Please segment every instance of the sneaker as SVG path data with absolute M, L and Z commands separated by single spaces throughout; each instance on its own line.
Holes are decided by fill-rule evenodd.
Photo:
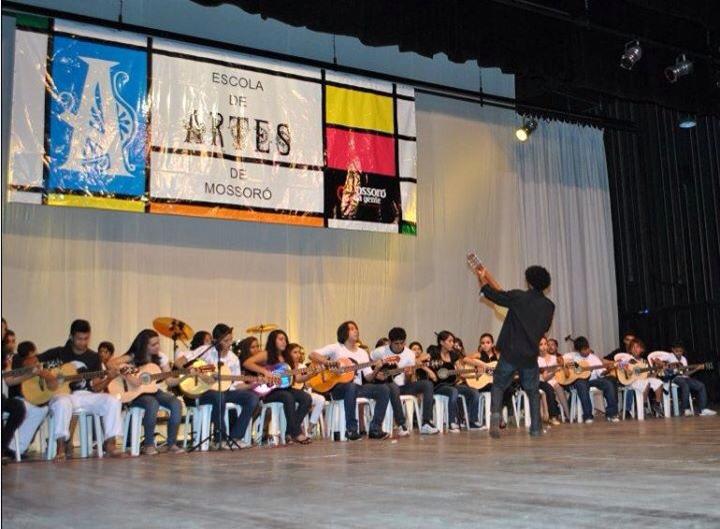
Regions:
M 448 431 L 452 433 L 459 433 L 460 431 L 459 425 L 455 423 L 451 423 L 449 426 Z
M 686 417 L 693 417 L 694 415 L 693 411 L 689 409 L 686 409 L 683 415 Z
M 421 435 L 434 435 L 439 433 L 439 431 L 433 424 L 429 423 L 424 423 L 420 430 Z
M 550 422 L 551 425 L 556 426 L 557 426 L 561 424 L 561 421 L 556 417 L 552 417 L 549 422 Z
M 470 423 L 470 430 L 481 430 L 486 429 L 480 422 L 476 421 Z
M 381 430 L 379 431 L 370 431 L 368 437 L 371 439 L 382 440 L 386 439 L 391 435 Z
M 717 412 L 713 410 L 706 408 L 702 410 L 699 415 L 702 416 L 713 416 L 717 415 Z
M 586 419 L 583 421 L 585 425 L 586 424 L 591 424 L 595 421 L 591 418 L 590 419 Z
M 350 441 L 354 441 L 359 439 L 362 437 L 360 433 L 356 431 L 347 431 L 346 434 L 346 439 Z
M 612 416 L 614 417 L 607 417 L 607 421 L 610 422 L 616 423 L 620 421 L 620 419 L 616 416 Z
M 177 445 L 172 445 L 167 448 L 167 452 L 171 454 L 176 454 L 185 453 L 185 449 Z
M 140 452 L 144 455 L 148 455 L 150 456 L 159 454 L 158 453 L 158 451 L 155 446 L 151 445 L 147 445 L 149 446 L 143 446 Z
M 410 435 L 410 433 L 405 425 L 402 425 L 397 428 L 397 436 L 400 437 L 405 437 Z

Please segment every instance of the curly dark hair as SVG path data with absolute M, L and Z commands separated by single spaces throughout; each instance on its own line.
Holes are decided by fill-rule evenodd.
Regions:
M 525 277 L 528 284 L 534 289 L 542 292 L 550 286 L 551 282 L 551 278 L 549 273 L 543 266 L 534 265 L 527 268 L 525 272 Z

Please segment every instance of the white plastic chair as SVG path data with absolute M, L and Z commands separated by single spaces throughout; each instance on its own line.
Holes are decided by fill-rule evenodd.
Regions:
M 103 449 L 104 435 L 101 420 L 101 416 L 96 414 L 91 413 L 84 409 L 78 408 L 73 411 L 73 416 L 78 417 L 78 426 L 80 441 L 81 457 L 86 458 L 90 456 L 95 445 L 97 449 L 97 454 L 98 458 L 102 458 L 104 454 Z
M 130 452 L 131 456 L 140 456 L 140 430 L 145 413 L 144 409 L 137 407 L 130 407 L 123 411 L 123 427 L 122 450 L 126 450 L 128 437 L 130 437 Z
M 270 422 L 268 430 L 268 440 L 273 439 L 272 444 L 286 444 L 286 439 L 287 421 L 284 412 L 282 403 L 278 402 L 262 403 L 260 414 L 253 425 L 253 431 L 252 435 L 257 444 L 261 446 L 266 414 L 269 409 L 270 413 Z
M 229 425 L 229 414 L 230 410 L 235 410 L 238 418 L 241 414 L 242 408 L 240 405 L 233 403 L 226 403 L 225 414 L 224 418 L 225 428 L 225 432 L 229 433 L 230 430 Z M 249 445 L 252 441 L 252 435 L 253 431 L 252 422 L 251 420 L 243 436 L 243 442 Z
M 19 449 L 20 443 L 19 432 L 19 428 L 14 431 L 14 438 L 16 450 L 15 451 L 15 460 L 20 463 L 22 454 L 21 454 Z M 9 418 L 9 413 L 3 411 L 2 416 L 3 426 Z
M 187 448 L 188 438 L 188 431 L 192 431 L 191 441 L 192 445 L 197 445 L 201 440 L 205 440 L 200 448 L 201 451 L 208 451 L 210 446 L 209 438 L 211 421 L 212 405 L 208 404 L 200 405 L 197 399 L 195 406 L 186 406 L 184 427 L 183 448 Z
M 412 395 L 401 395 L 400 398 L 402 404 L 403 404 L 406 417 L 406 424 L 408 431 L 412 432 L 415 417 L 417 417 L 418 424 L 421 428 L 422 418 L 420 404 L 417 397 Z
M 326 434 L 328 438 L 334 439 L 334 433 L 338 432 L 340 441 L 346 441 L 346 435 L 347 427 L 344 404 L 344 400 L 331 400 L 327 402 L 325 410 L 325 416 Z M 359 406 L 362 404 L 366 405 L 365 412 L 365 418 L 368 425 L 371 412 L 370 408 L 371 400 L 366 398 L 358 397 L 356 400 L 356 416 L 359 420 Z

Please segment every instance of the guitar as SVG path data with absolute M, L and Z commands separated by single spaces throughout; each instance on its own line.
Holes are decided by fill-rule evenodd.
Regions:
M 637 380 L 649 378 L 650 373 L 654 373 L 658 369 L 648 365 L 645 360 L 641 360 L 632 362 L 624 366 L 618 365 L 617 370 L 617 378 L 620 383 L 624 385 L 629 385 Z
M 589 379 L 592 373 L 592 371 L 606 369 L 605 367 L 596 365 L 590 365 L 585 359 L 578 362 L 565 362 L 563 366 L 557 366 L 557 370 L 555 374 L 555 378 L 558 383 L 562 385 L 568 385 L 573 383 L 579 379 Z
M 5 371 L 2 372 L 2 377 L 3 379 L 23 376 L 32 374 L 39 370 L 43 369 L 43 364 L 36 364 L 38 365 L 28 366 L 22 367 Z
M 670 379 L 680 375 L 688 377 L 701 370 L 714 370 L 714 363 L 710 362 L 688 365 L 686 366 L 679 362 L 676 363 L 668 364 L 658 368 L 658 376 L 659 376 L 665 379 Z
M 446 368 L 442 368 L 437 371 L 438 380 L 444 380 L 453 375 L 458 375 L 462 376 L 467 385 L 475 389 L 482 389 L 493 382 L 493 375 L 497 364 L 497 360 L 492 362 L 489 362 L 485 368 L 478 367 L 458 369 L 449 370 Z
M 153 363 L 149 363 L 137 368 L 133 368 L 113 379 L 109 384 L 107 390 L 108 394 L 115 395 L 123 403 L 127 403 L 144 394 L 155 394 L 159 389 L 157 383 L 171 377 L 176 377 L 182 375 L 192 375 L 193 371 L 190 369 L 176 368 L 167 372 L 163 372 L 160 367 Z M 195 372 L 204 373 L 214 372 L 215 365 L 203 365 L 195 368 Z M 125 377 L 124 374 L 136 375 L 140 383 L 139 385 L 134 384 Z
M 359 364 L 348 358 L 342 358 L 337 361 L 338 366 L 330 370 L 325 368 L 318 374 L 308 380 L 308 384 L 315 392 L 322 393 L 326 393 L 338 384 L 352 382 L 355 377 L 356 371 L 370 367 L 374 368 L 381 365 L 395 363 L 399 362 L 400 356 L 390 356 L 385 358 Z
M 287 388 L 293 385 L 293 380 L 296 375 L 315 375 L 329 368 L 325 366 L 315 365 L 307 367 L 307 366 L 300 367 L 293 370 L 287 363 L 280 363 L 273 366 L 268 366 L 267 369 L 271 371 L 273 378 L 278 382 L 266 382 L 253 387 L 252 390 L 261 397 L 265 396 L 275 389 Z
M 381 380 L 375 380 L 379 383 L 383 383 L 391 381 L 396 376 L 408 370 L 412 370 L 424 367 L 436 368 L 442 365 L 442 361 L 436 360 L 426 360 L 428 361 L 418 362 L 410 366 L 391 368 L 385 368 L 377 372 L 385 375 L 385 379 Z
M 232 386 L 233 382 L 240 381 L 251 384 L 261 384 L 266 381 L 263 377 L 243 375 L 232 375 L 227 366 L 222 365 L 218 372 L 213 364 L 208 364 L 202 360 L 196 360 L 191 367 L 191 369 L 199 369 L 209 365 L 212 367 L 211 373 L 207 374 L 199 372 L 184 376 L 180 382 L 179 386 L 182 392 L 189 398 L 197 398 L 209 390 L 215 390 L 226 391 Z M 220 382 L 218 385 L 218 378 Z
M 39 376 L 35 376 L 21 383 L 21 391 L 24 399 L 34 405 L 39 406 L 43 405 L 48 402 L 56 395 L 63 395 L 71 393 L 70 384 L 81 380 L 89 380 L 94 378 L 103 377 L 107 374 L 106 370 L 78 373 L 76 367 L 71 363 L 65 363 L 59 367 L 50 369 L 50 371 L 55 377 L 57 384 L 57 389 L 50 389 L 48 381 Z

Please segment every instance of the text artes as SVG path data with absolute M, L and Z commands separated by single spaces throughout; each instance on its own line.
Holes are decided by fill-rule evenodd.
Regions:
M 272 150 L 278 154 L 285 156 L 289 155 L 291 151 L 291 136 L 289 126 L 284 123 L 272 125 L 266 120 L 224 114 L 217 112 L 212 112 L 201 114 L 196 110 L 189 115 L 184 123 L 184 127 L 186 131 L 185 143 L 224 147 L 231 144 L 235 150 L 244 151 L 251 149 L 258 153 L 268 153 Z

